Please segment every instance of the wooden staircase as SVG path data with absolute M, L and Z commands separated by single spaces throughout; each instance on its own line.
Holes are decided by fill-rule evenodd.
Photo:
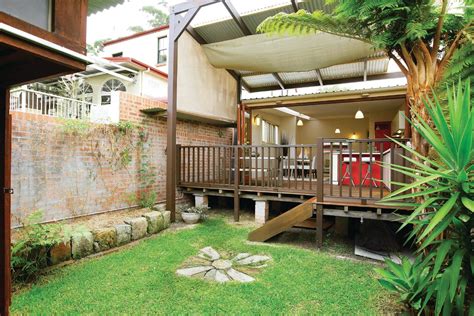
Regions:
M 272 219 L 266 223 L 261 227 L 249 233 L 248 240 L 253 241 L 257 241 L 261 242 L 265 241 L 278 234 L 283 232 L 296 225 L 303 222 L 312 217 L 313 211 L 313 204 L 316 200 L 316 197 L 314 197 L 276 217 Z

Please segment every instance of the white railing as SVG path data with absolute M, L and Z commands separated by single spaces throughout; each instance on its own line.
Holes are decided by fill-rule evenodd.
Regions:
M 17 111 L 70 119 L 76 119 L 91 120 L 91 111 L 98 106 L 92 103 L 42 92 L 22 88 L 20 89 L 12 90 L 10 94 L 10 111 Z

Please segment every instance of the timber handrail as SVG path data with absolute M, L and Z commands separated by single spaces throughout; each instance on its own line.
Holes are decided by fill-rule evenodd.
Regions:
M 389 167 L 389 163 L 406 164 L 402 156 L 407 154 L 405 149 L 388 138 L 370 139 L 318 138 L 316 144 L 274 145 L 270 144 L 256 145 L 181 145 L 177 146 L 178 153 L 178 185 L 184 186 L 188 185 L 213 188 L 226 188 L 235 192 L 242 190 L 256 190 L 298 194 L 313 194 L 318 197 L 318 202 L 323 202 L 325 198 L 354 199 L 363 201 L 380 199 L 394 188 L 393 182 L 407 182 L 406 176 L 395 172 Z M 398 139 L 399 142 L 406 143 L 408 139 Z

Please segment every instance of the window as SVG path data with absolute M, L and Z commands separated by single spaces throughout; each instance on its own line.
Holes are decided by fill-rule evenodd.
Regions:
M 165 63 L 166 63 L 167 59 L 168 49 L 168 42 L 167 37 L 161 37 L 159 38 L 158 39 L 158 51 L 157 62 L 158 64 Z
M 110 79 L 103 84 L 101 95 L 101 104 L 104 105 L 109 105 L 111 102 L 111 93 L 114 91 L 121 91 L 125 92 L 126 91 L 126 87 L 125 86 L 120 80 L 116 79 Z
M 85 102 L 92 103 L 93 99 L 93 90 L 92 86 L 88 83 L 86 82 L 82 82 L 79 87 L 78 95 L 78 99 Z
M 279 144 L 279 127 L 268 122 L 264 120 L 262 120 L 262 140 L 264 143 L 273 144 Z

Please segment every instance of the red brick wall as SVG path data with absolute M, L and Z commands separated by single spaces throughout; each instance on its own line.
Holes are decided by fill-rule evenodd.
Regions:
M 140 178 L 139 171 L 143 157 L 143 147 L 151 165 L 155 166 L 155 188 L 160 202 L 165 200 L 166 167 L 166 119 L 141 113 L 138 109 L 145 107 L 163 107 L 164 103 L 123 93 L 120 97 L 120 121 L 130 121 L 139 125 L 147 135 L 145 145 L 141 148 L 134 148 L 131 161 L 126 167 L 117 169 L 109 163 L 101 163 L 98 157 L 101 152 L 108 153 L 108 137 L 100 133 L 85 137 L 64 132 L 63 121 L 53 118 L 39 115 L 17 112 L 12 114 L 13 120 L 12 180 L 15 191 L 12 201 L 13 224 L 17 224 L 18 220 L 34 210 L 41 209 L 45 215 L 45 220 L 53 220 L 134 206 L 130 201 L 130 195 L 140 191 Z M 179 120 L 177 124 L 177 144 L 189 145 L 231 144 L 232 129 L 218 127 L 203 123 Z

